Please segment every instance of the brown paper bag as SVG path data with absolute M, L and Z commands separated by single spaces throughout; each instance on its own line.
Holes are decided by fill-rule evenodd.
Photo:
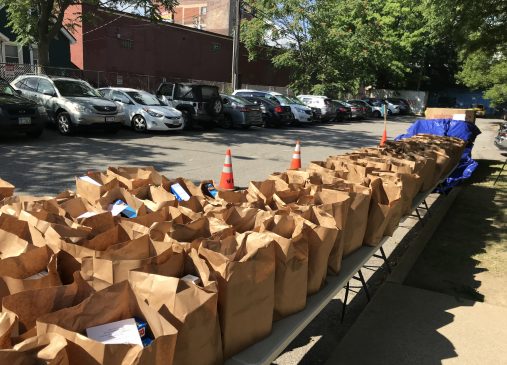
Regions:
M 0 257 L 3 258 L 15 256 L 19 253 L 23 252 L 27 249 L 28 245 L 32 245 L 40 247 L 45 245 L 45 240 L 42 233 L 34 226 L 26 221 L 7 214 L 0 214 L 0 247 L 3 245 L 5 249 L 0 249 Z
M 76 306 L 64 309 L 39 317 L 36 322 L 37 334 L 41 335 L 49 333 L 60 334 L 73 344 L 66 349 L 73 365 L 90 364 L 120 364 L 125 365 L 136 364 L 173 364 L 173 359 L 176 340 L 177 330 L 153 309 L 145 303 L 143 299 L 135 295 L 128 282 L 122 282 L 93 294 Z M 105 344 L 92 340 L 84 335 L 87 328 L 134 317 L 145 320 L 154 336 L 154 341 L 144 349 L 138 345 L 116 344 Z
M 124 188 L 131 190 L 139 188 L 145 186 L 150 185 L 154 185 L 158 186 L 162 185 L 165 179 L 151 166 L 147 167 L 122 167 L 109 167 L 106 173 L 107 176 L 116 178 Z
M 268 335 L 271 331 L 274 305 L 275 267 L 275 252 L 273 239 L 268 234 L 248 232 L 236 236 L 214 241 L 204 241 L 199 249 L 199 255 L 204 258 L 217 279 L 219 290 L 219 314 L 224 351 L 224 358 L 228 358 Z
M 0 200 L 5 199 L 3 198 L 11 197 L 14 193 L 15 188 L 14 185 L 11 184 L 4 180 L 0 179 Z
M 370 246 L 375 246 L 379 244 L 384 235 L 391 229 L 397 225 L 401 216 L 400 191 L 400 187 L 391 183 L 384 182 L 379 178 L 372 178 L 370 186 L 372 190 L 372 195 L 368 219 L 368 223 L 364 239 L 364 244 Z
M 200 244 L 204 239 L 208 239 L 212 237 L 216 237 L 219 238 L 234 235 L 234 229 L 229 225 L 224 222 L 212 217 L 203 217 L 189 223 L 181 224 L 174 222 L 163 222 L 155 224 L 151 227 L 150 234 L 150 238 L 156 242 L 167 242 L 168 244 L 177 246 L 183 249 L 198 248 Z
M 139 217 L 148 213 L 148 209 L 141 200 L 137 198 L 133 195 L 123 188 L 114 188 L 103 195 L 98 201 L 98 205 L 101 209 L 106 210 L 110 210 L 109 206 L 118 200 L 122 200 L 132 208 L 136 212 Z
M 209 277 L 209 270 L 205 263 L 197 266 L 207 269 L 206 276 L 201 279 L 201 284 L 195 284 L 182 280 L 178 277 L 170 277 L 137 270 L 129 272 L 129 280 L 134 291 L 178 330 L 174 360 L 174 364 L 189 365 L 207 365 L 222 364 L 223 359 L 221 337 L 217 309 L 218 296 L 216 282 L 207 282 L 206 278 Z M 185 271 L 181 276 L 189 274 L 199 277 L 202 276 L 196 271 Z M 197 252 L 193 249 L 194 260 L 202 260 L 197 256 Z
M 48 246 L 34 248 L 18 256 L 0 260 L 0 299 L 8 295 L 33 289 L 45 288 L 62 285 L 57 270 L 57 258 Z
M 148 236 L 144 236 L 133 241 L 117 245 L 118 247 L 101 252 L 96 252 L 97 257 L 86 257 L 82 259 L 82 266 L 81 271 L 83 276 L 95 290 L 100 290 L 119 282 L 127 280 L 129 271 L 134 270 L 153 263 L 159 264 L 171 260 L 182 260 L 177 256 L 182 254 L 172 250 L 170 244 L 162 242 L 153 243 L 149 240 Z
M 207 216 L 217 218 L 222 220 L 227 224 L 233 227 L 236 232 L 243 233 L 247 231 L 253 231 L 257 229 L 263 221 L 272 216 L 270 212 L 248 207 L 232 206 L 222 206 L 221 209 L 217 208 L 211 210 L 206 213 Z
M 305 228 L 304 219 L 298 216 L 276 215 L 262 222 L 258 232 L 267 233 L 275 242 L 275 256 L 276 260 L 275 273 L 275 295 L 274 320 L 277 320 L 304 309 L 306 305 L 308 270 L 308 243 L 306 234 L 303 232 Z
M 94 291 L 82 278 L 78 273 L 74 273 L 74 283 L 69 285 L 27 290 L 4 297 L 2 301 L 2 312 L 11 313 L 16 315 L 19 321 L 19 334 L 26 338 L 35 335 L 35 329 L 36 319 L 45 314 L 51 313 L 64 308 L 75 306 L 91 295 Z
M 12 347 L 13 343 L 10 337 L 14 337 L 18 335 L 18 317 L 13 313 L 4 312 L 0 312 L 0 349 L 7 349 Z
M 342 258 L 343 257 L 344 241 L 345 238 L 343 234 L 348 218 L 349 210 L 352 199 L 350 198 L 350 194 L 338 190 L 322 189 L 314 195 L 314 203 L 319 206 L 322 210 L 330 215 L 334 218 L 336 227 L 339 230 L 328 260 L 328 267 L 332 274 L 336 274 L 340 271 Z
M 11 349 L 0 350 L 0 364 L 21 365 L 32 365 L 36 364 L 53 365 L 72 365 L 76 363 L 69 360 L 66 349 L 68 344 L 64 337 L 56 334 L 45 334 L 47 335 L 32 337 L 16 345 Z
M 327 271 L 329 257 L 337 238 L 339 232 L 336 227 L 334 218 L 323 210 L 315 206 L 309 206 L 299 210 L 294 210 L 292 214 L 299 215 L 306 220 L 304 230 L 309 247 L 308 276 L 308 295 L 318 292 L 325 282 Z
M 108 176 L 100 172 L 88 172 L 86 175 L 97 183 L 95 184 L 87 181 L 80 178 L 81 177 L 76 177 L 76 194 L 80 197 L 85 199 L 92 204 L 99 200 L 105 193 L 119 186 L 119 182 L 116 178 Z

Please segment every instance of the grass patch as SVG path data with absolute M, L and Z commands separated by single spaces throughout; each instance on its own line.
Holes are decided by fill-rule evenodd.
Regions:
M 488 293 L 483 289 L 481 280 L 488 280 L 488 291 L 498 286 L 498 291 L 505 287 L 507 275 L 507 224 L 506 220 L 507 206 L 507 169 L 503 172 L 502 177 L 493 185 L 503 163 L 499 161 L 479 160 L 479 165 L 471 181 L 467 183 L 433 236 L 406 279 L 406 284 L 447 294 L 462 298 L 480 301 L 488 300 Z

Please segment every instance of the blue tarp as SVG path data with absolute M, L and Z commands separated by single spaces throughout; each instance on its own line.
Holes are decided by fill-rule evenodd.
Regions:
M 471 153 L 475 139 L 481 132 L 479 128 L 474 124 L 467 122 L 448 119 L 429 119 L 425 120 L 416 120 L 409 128 L 406 133 L 396 137 L 395 140 L 399 140 L 411 137 L 417 134 L 431 134 L 443 136 L 457 137 L 467 142 L 466 147 L 461 157 L 459 164 L 438 190 L 441 192 L 445 192 L 457 185 L 462 181 L 469 178 L 477 167 L 478 163 L 471 158 Z

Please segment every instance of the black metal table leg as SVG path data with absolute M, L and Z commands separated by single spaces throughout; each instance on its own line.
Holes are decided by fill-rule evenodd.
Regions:
M 346 287 L 345 297 L 343 302 L 342 307 L 341 323 L 343 323 L 345 316 L 347 304 L 349 292 L 350 291 L 350 287 L 349 282 L 347 282 Z
M 361 281 L 363 288 L 367 297 L 368 302 L 369 302 L 371 298 L 368 290 L 367 285 L 361 270 L 358 271 L 360 281 Z
M 382 246 L 381 246 L 379 250 L 384 261 L 388 272 L 391 273 L 392 271 L 386 255 L 384 250 Z

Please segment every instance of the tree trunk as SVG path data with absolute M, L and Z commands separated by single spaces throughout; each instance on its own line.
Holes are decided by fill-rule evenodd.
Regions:
M 45 37 L 41 37 L 38 41 L 38 58 L 39 56 L 38 62 L 38 66 L 41 71 L 43 71 L 45 67 L 49 66 L 49 40 Z

